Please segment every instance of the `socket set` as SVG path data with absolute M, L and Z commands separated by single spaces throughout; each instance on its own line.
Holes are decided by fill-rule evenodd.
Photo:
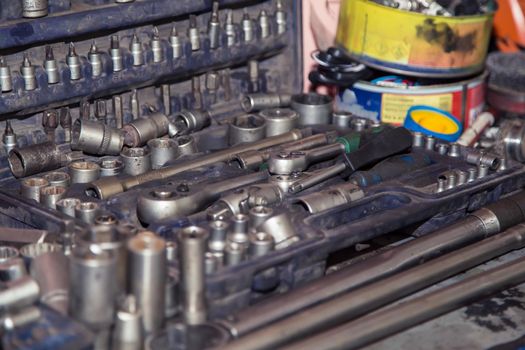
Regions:
M 406 231 L 405 236 L 423 237 L 519 190 L 525 185 L 525 166 L 499 153 L 486 152 L 334 110 L 332 97 L 313 93 L 300 93 L 300 3 L 289 0 L 246 1 L 84 0 L 27 0 L 0 6 L 0 115 L 6 123 L 0 153 L 0 242 L 0 331 L 3 349 L 194 349 L 229 348 L 228 342 L 253 325 L 245 316 L 254 303 L 269 301 L 322 278 L 327 270 L 339 266 L 336 256 L 358 252 L 376 239 Z

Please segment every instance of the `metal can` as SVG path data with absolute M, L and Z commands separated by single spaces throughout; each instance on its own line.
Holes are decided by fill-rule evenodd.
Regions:
M 426 15 L 421 13 L 405 11 L 382 5 L 366 0 L 342 0 L 336 42 L 352 58 L 371 67 L 405 75 L 443 78 L 464 77 L 478 73 L 483 70 L 491 33 L 493 13 L 468 16 L 457 16 L 451 17 Z
M 487 72 L 474 78 L 457 82 L 443 84 L 404 86 L 383 86 L 365 81 L 359 81 L 350 88 L 340 92 L 337 102 L 338 110 L 350 112 L 356 116 L 395 125 L 402 125 L 411 106 L 422 105 L 434 107 L 449 112 L 463 124 L 466 129 L 482 111 L 485 105 L 486 84 Z

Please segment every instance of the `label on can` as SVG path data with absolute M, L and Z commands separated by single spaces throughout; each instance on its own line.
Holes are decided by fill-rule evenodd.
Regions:
M 383 122 L 391 124 L 403 124 L 408 109 L 416 105 L 426 105 L 435 107 L 447 111 L 452 111 L 452 106 L 453 98 L 452 94 L 430 95 L 422 95 L 416 96 L 393 94 L 383 94 L 381 106 L 381 118 Z
M 492 25 L 492 14 L 461 17 L 430 16 L 419 13 L 399 10 L 364 0 L 344 0 L 341 7 L 336 42 L 352 57 L 364 63 L 376 68 L 413 75 L 427 75 L 447 77 L 464 76 L 478 72 L 483 69 L 484 61 L 487 53 Z

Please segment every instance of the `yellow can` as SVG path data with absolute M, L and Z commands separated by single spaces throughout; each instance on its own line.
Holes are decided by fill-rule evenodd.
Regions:
M 491 34 L 493 13 L 472 16 L 456 17 L 430 16 L 419 13 L 400 10 L 385 6 L 366 0 L 342 0 L 336 42 L 350 57 L 371 67 L 399 74 L 439 78 L 451 78 L 469 76 L 483 71 Z

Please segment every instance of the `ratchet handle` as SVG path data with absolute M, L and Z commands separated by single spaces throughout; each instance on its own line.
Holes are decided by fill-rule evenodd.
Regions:
M 357 170 L 377 163 L 389 157 L 405 151 L 412 147 L 412 136 L 409 130 L 402 127 L 393 129 L 387 129 L 382 132 L 363 145 L 356 151 L 348 154 L 343 155 L 345 163 L 347 164 L 347 170 L 344 175 L 346 178 Z

